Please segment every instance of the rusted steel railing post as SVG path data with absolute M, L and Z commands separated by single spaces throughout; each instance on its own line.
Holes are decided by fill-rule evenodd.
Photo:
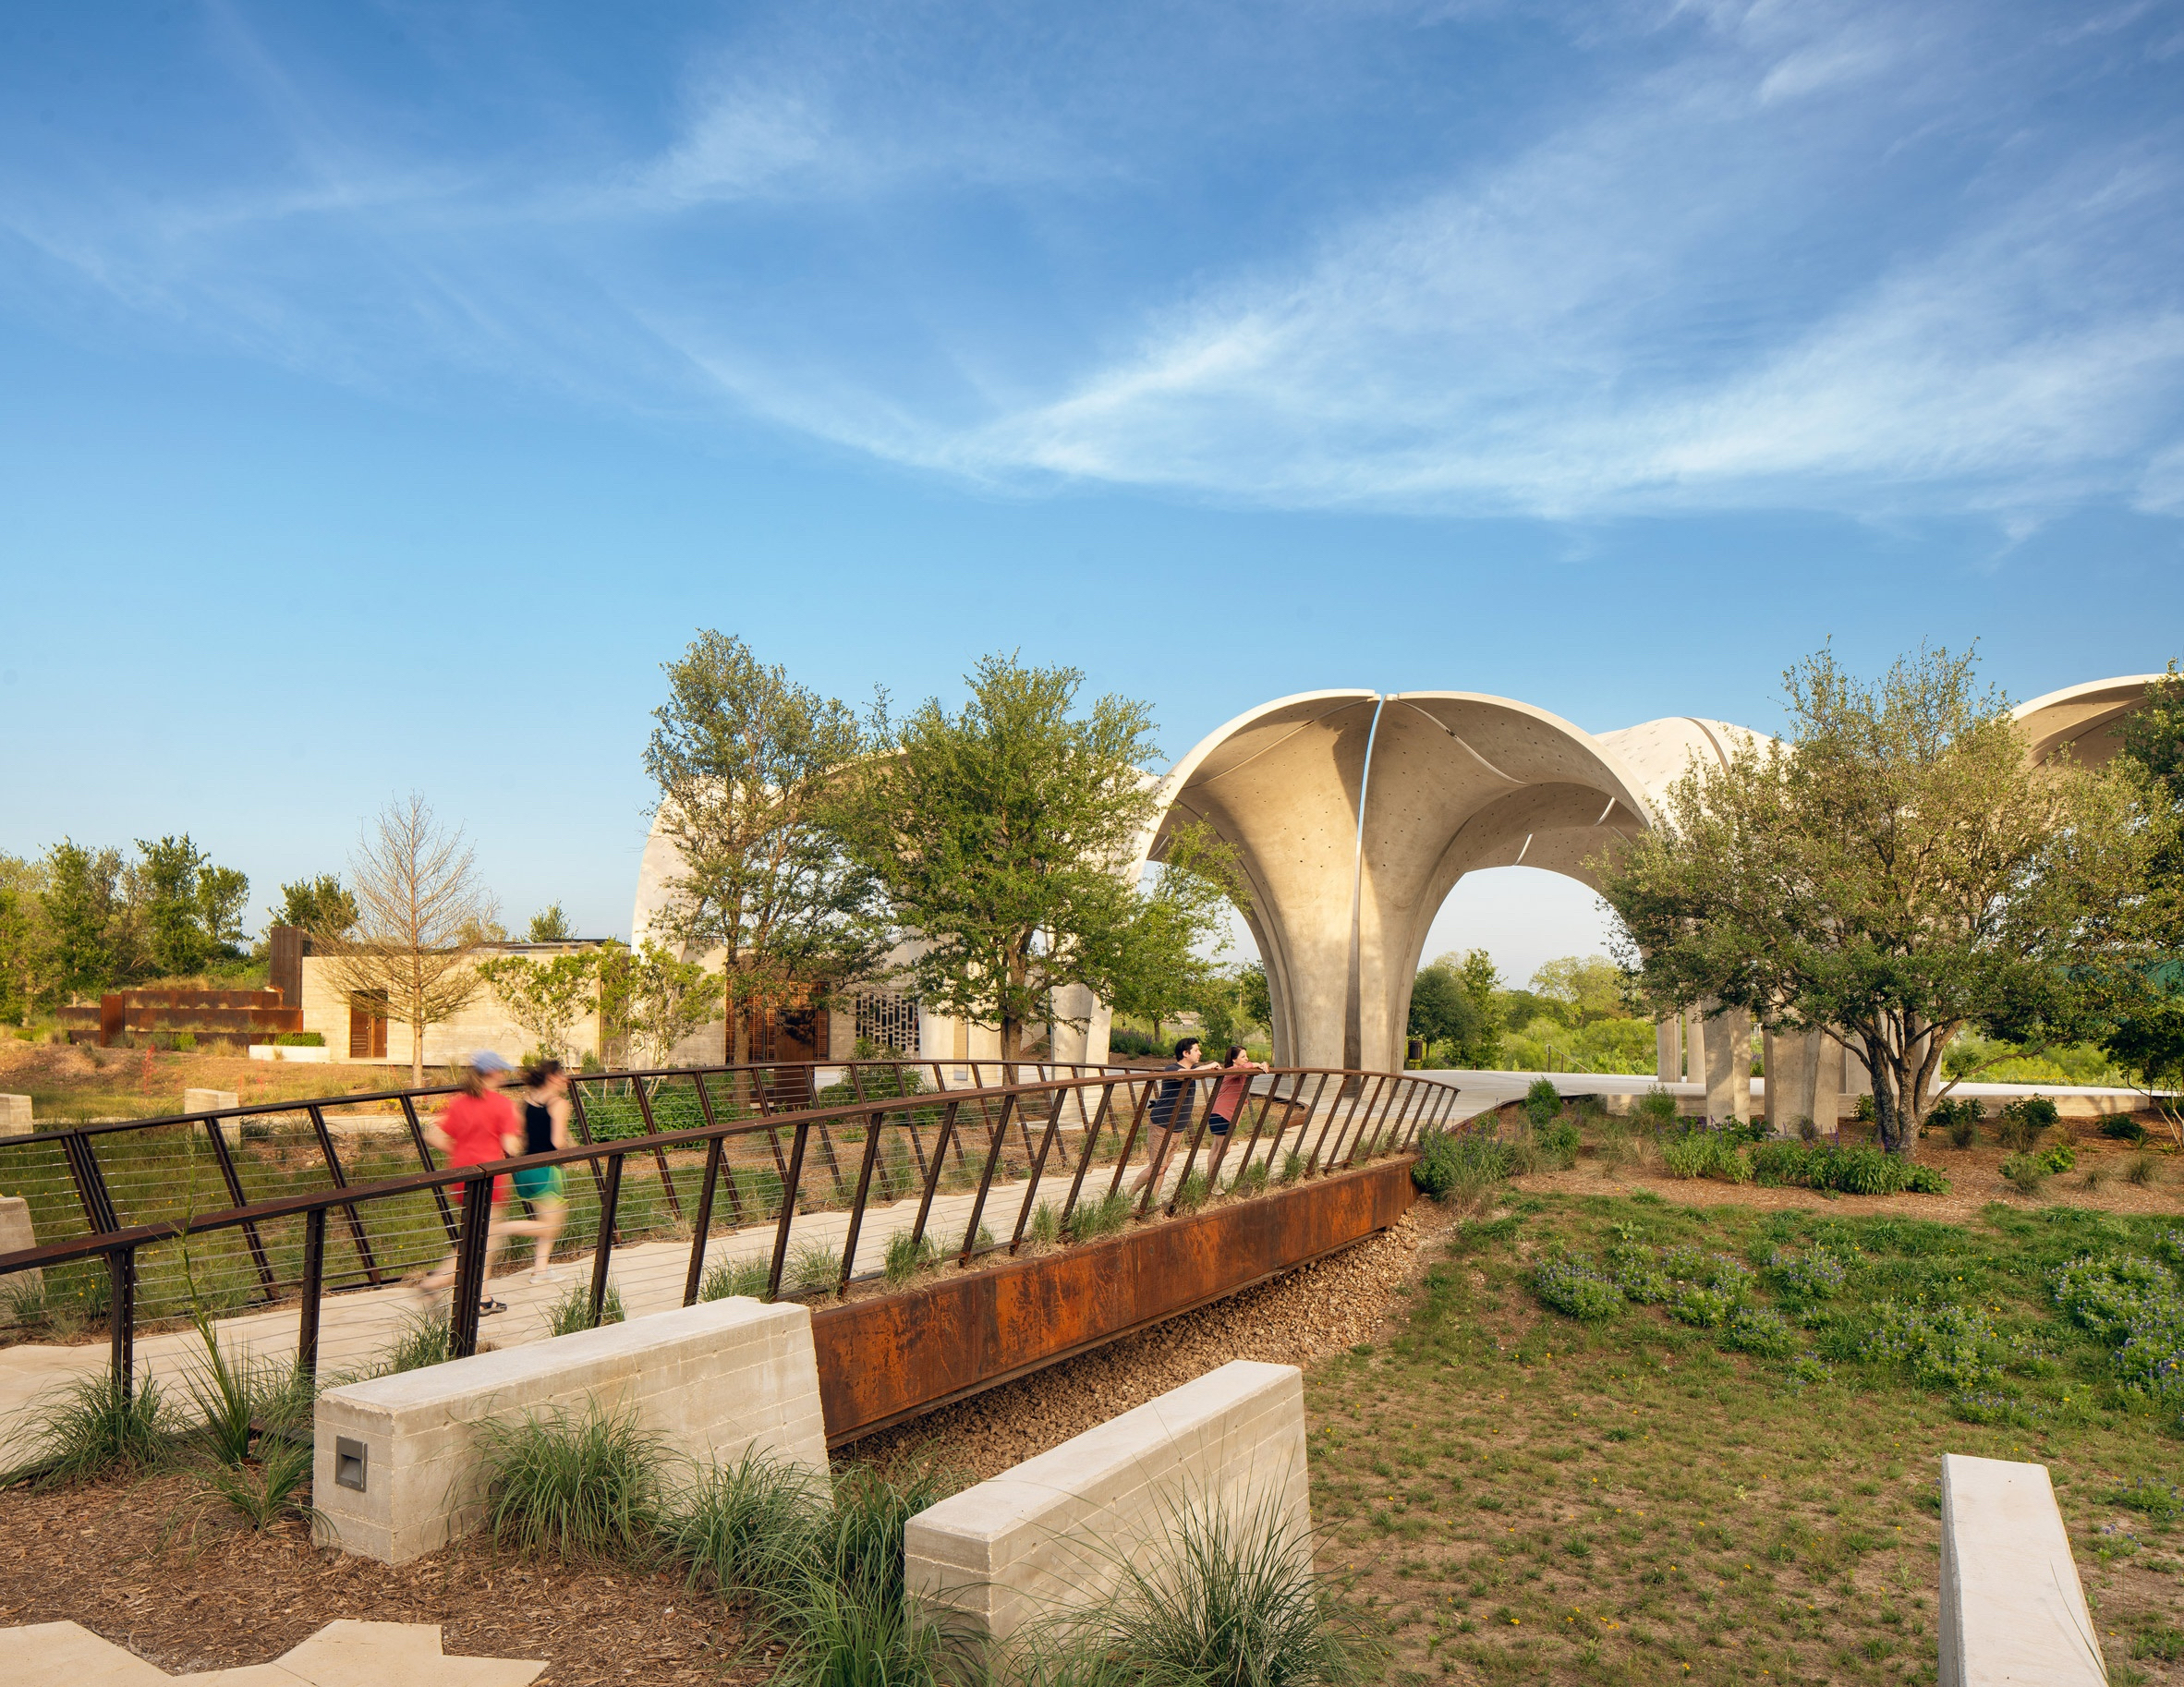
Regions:
M 855 1192 L 851 1207 L 843 1251 L 837 1293 L 845 1289 L 852 1274 L 874 1170 L 878 1159 L 884 1117 L 883 1112 L 874 1112 L 869 1118 Z
M 406 1092 L 399 1098 L 406 1127 L 422 1170 L 429 1172 L 436 1170 L 413 1098 Z M 457 1244 L 459 1231 L 444 1185 L 435 1185 L 431 1191 L 450 1248 Z M 572 1101 L 578 1101 L 576 1086 L 571 1085 Z M 588 1141 L 588 1133 L 582 1139 Z
M 136 1250 L 133 1246 L 111 1250 L 108 1255 L 109 1283 L 110 1368 L 118 1399 L 125 1404 L 133 1400 L 133 1345 L 136 1293 L 138 1280 Z
M 1099 1086 L 1101 1098 L 1098 1110 L 1090 1118 L 1080 1151 L 1079 1159 L 1061 1217 L 1062 1221 L 1065 1226 L 1076 1208 L 1084 1181 L 1092 1162 L 1101 1131 L 1110 1114 L 1115 1084 L 1110 1080 Z M 1083 1101 L 1086 1087 L 1080 1085 L 1076 1088 L 1081 1120 L 1086 1116 Z
M 654 1144 L 653 1153 L 662 1188 L 672 1217 L 680 1221 L 683 1216 L 680 1199 L 664 1149 Z M 649 1135 L 657 1135 L 658 1132 L 643 1077 L 632 1079 L 632 1088 L 637 1099 L 645 1132 Z
M 704 1126 L 709 1130 L 716 1129 L 718 1123 L 703 1072 L 693 1074 Z M 740 1228 L 745 1221 L 742 1199 L 732 1166 L 727 1171 L 726 1186 L 733 1226 Z M 722 1149 L 721 1160 L 709 1162 L 709 1176 L 717 1177 L 720 1165 L 724 1159 L 725 1134 L 717 1140 Z M 710 1204 L 707 1207 L 708 1221 L 701 1229 L 710 1229 Z
M 81 1129 L 70 1131 L 62 1139 L 64 1159 L 71 1174 L 88 1230 L 94 1233 L 109 1232 L 120 1228 L 117 1215 L 88 1135 Z
M 607 1287 L 626 1154 L 618 1150 L 609 1156 L 601 1204 L 599 1231 L 593 1256 L 589 1295 L 589 1327 L 598 1328 L 601 1317 Z
M 594 1146 L 597 1141 L 590 1129 L 582 1096 L 582 1079 L 573 1079 L 569 1087 L 576 1139 L 587 1146 Z M 602 1171 L 596 1157 L 585 1161 L 594 1183 L 595 1200 L 603 1199 L 604 1185 Z M 600 1079 L 603 1098 L 606 1079 Z
M 1052 1093 L 1052 1104 L 1035 1156 L 1029 1168 L 1027 1186 L 1008 1249 L 1012 1256 L 1017 1252 L 1033 1208 L 1047 1156 L 1057 1136 L 1067 1091 L 1057 1087 Z
M 226 1144 L 221 1121 L 216 1115 L 206 1114 L 203 1121 L 224 1182 L 234 1207 L 242 1208 L 249 1204 L 235 1164 Z M 275 1275 L 255 1221 L 246 1220 L 241 1227 L 260 1280 L 261 1299 L 271 1300 L 275 1294 Z
M 491 1239 L 492 1178 L 467 1179 L 463 1185 L 463 1219 L 449 1317 L 449 1354 L 452 1359 L 475 1355 Z
M 989 1150 L 974 1202 L 958 1263 L 967 1264 L 976 1248 L 976 1241 L 991 1183 L 1006 1143 L 1006 1133 L 1016 1098 L 1013 1094 L 1003 1096 L 998 1128 L 991 1130 Z
M 314 1207 L 304 1215 L 304 1239 L 297 1369 L 305 1379 L 315 1379 L 318 1371 L 326 1232 L 326 1208 Z
M 1128 1130 L 1121 1147 L 1106 1199 L 1111 1200 L 1117 1192 L 1125 1174 L 1153 1093 L 1153 1085 L 1149 1082 L 1134 1082 L 1129 1079 L 1122 1079 L 1125 1089 L 1135 1089 L 1136 1096 Z
M 336 1190 L 347 1188 L 346 1177 L 320 1102 L 310 1102 L 307 1107 L 332 1183 Z M 382 1279 L 359 1213 L 354 1203 L 345 1203 L 343 1210 L 353 1245 L 369 1281 L 377 1286 Z
M 1389 1081 L 1384 1074 L 1374 1079 L 1372 1099 L 1364 1107 L 1364 1118 L 1359 1121 L 1356 1129 L 1352 1133 L 1348 1156 L 1344 1161 L 1344 1170 L 1355 1166 L 1360 1152 L 1368 1139 L 1366 1123 L 1376 1119 L 1382 1094 Z M 1372 1125 L 1372 1139 L 1377 1142 L 1380 1128 L 1377 1123 Z
M 788 1177 L 784 1180 L 781 1213 L 770 1268 L 766 1296 L 769 1301 L 778 1300 L 804 1163 L 810 1126 L 801 1120 L 795 1128 L 788 1165 Z
M 702 1284 L 704 1263 L 725 1140 L 717 1135 L 708 1141 L 706 1161 L 701 1182 L 698 1212 L 694 1221 L 691 1255 L 686 1273 L 683 1305 L 686 1306 L 696 1304 Z
M 938 1183 L 944 1171 L 946 1149 L 954 1132 L 960 1101 L 952 1099 L 946 1103 L 934 1152 L 927 1173 L 912 1234 L 913 1249 L 922 1244 Z

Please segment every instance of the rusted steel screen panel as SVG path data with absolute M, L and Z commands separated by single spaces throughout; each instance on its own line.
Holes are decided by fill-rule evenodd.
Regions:
M 819 1309 L 812 1317 L 822 1404 L 830 1445 L 837 1445 L 1236 1292 L 1393 1225 L 1413 1203 L 1407 1156 L 1255 1199 L 887 1297 Z

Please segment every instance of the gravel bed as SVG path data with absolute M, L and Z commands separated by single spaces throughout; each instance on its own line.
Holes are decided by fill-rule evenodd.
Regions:
M 1308 1365 L 1322 1357 L 1376 1339 L 1402 1290 L 1418 1271 L 1421 1244 L 1450 1222 L 1446 1211 L 1421 1205 L 1389 1230 L 1266 1283 L 903 1426 L 864 1438 L 842 1450 L 840 1459 L 890 1463 L 905 1458 L 929 1459 L 969 1478 L 984 1480 L 1235 1358 Z

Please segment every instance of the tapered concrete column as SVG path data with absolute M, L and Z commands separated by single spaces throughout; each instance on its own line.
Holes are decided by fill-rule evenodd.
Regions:
M 1815 1098 L 1822 1069 L 1830 1058 L 1839 1061 L 1840 1051 L 1822 1032 L 1816 1030 L 1765 1036 L 1765 1118 L 1773 1134 L 1783 1136 L 1797 1136 L 1801 1120 L 1811 1117 L 1824 1132 L 1833 1128 L 1832 1115 L 1825 1117 L 1817 1109 Z M 1831 1109 L 1836 1086 L 1830 1084 L 1827 1092 Z
M 1707 1118 L 1717 1122 L 1749 1120 L 1751 1109 L 1750 1055 L 1750 1015 L 1742 1009 L 1729 1009 L 1705 1021 L 1705 1063 Z
M 1676 1017 L 1656 1022 L 1656 1080 L 1665 1086 L 1681 1081 L 1681 1054 L 1680 1024 Z
M 1680 1022 L 1681 1042 L 1683 1057 L 1682 1080 L 1700 1084 L 1705 1081 L 1705 1053 L 1707 1038 L 1707 1027 L 1703 1014 L 1697 1007 L 1685 1009 Z
M 1814 1062 L 1814 1079 L 1811 1113 L 1824 1135 L 1835 1132 L 1839 1123 L 1847 1057 L 1842 1045 L 1831 1032 L 1822 1032 L 1815 1049 Z

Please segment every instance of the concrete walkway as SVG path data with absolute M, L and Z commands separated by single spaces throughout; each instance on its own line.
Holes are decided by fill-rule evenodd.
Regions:
M 378 1367 L 393 1345 L 429 1311 L 445 1307 L 444 1293 L 430 1303 L 412 1287 L 394 1286 L 330 1294 L 322 1301 L 319 1369 L 322 1382 Z M 38 1443 L 36 1423 L 42 1400 L 76 1378 L 97 1375 L 108 1363 L 109 1347 L 102 1341 L 72 1345 L 22 1344 L 0 1349 L 0 1468 L 31 1456 Z M 512 1235 L 495 1267 L 490 1293 L 509 1309 L 480 1320 L 479 1343 L 498 1350 L 547 1338 L 552 1309 L 572 1290 L 588 1290 L 592 1256 L 588 1251 L 555 1263 L 553 1282 L 533 1284 L 528 1275 L 531 1239 Z M 630 1318 L 681 1306 L 691 1249 L 687 1241 L 652 1241 L 620 1246 L 613 1254 L 609 1279 Z M 298 1341 L 298 1307 L 292 1305 L 218 1320 L 213 1329 L 224 1353 L 284 1365 L 291 1361 Z M 170 1400 L 188 1406 L 189 1380 L 203 1371 L 203 1343 L 194 1330 L 140 1335 L 134 1348 L 139 1375 L 151 1375 Z M 858 1240 L 856 1267 L 868 1272 L 881 1266 L 890 1240 L 915 1228 L 917 1198 L 868 1205 Z M 850 1214 L 831 1210 L 793 1218 L 783 1282 L 794 1286 L 798 1257 L 809 1252 L 841 1256 Z M 705 1269 L 725 1262 L 770 1261 L 777 1226 L 771 1220 L 711 1236 L 706 1246 Z M 977 1195 L 971 1191 L 936 1195 L 927 1225 L 927 1236 L 949 1257 L 960 1249 Z M 997 1180 L 989 1192 L 980 1224 L 1004 1244 L 1013 1230 L 1027 1182 Z M 1084 1200 L 1104 1195 L 1112 1163 L 1086 1173 Z M 1058 1207 L 1067 1195 L 1069 1175 L 1050 1171 L 1040 1183 Z M 1182 1159 L 1180 1150 L 1171 1159 L 1163 1183 L 1172 1191 Z M 1233 1160 L 1222 1168 L 1224 1183 L 1243 1164 Z M 1135 1164 L 1124 1174 L 1124 1189 L 1139 1173 Z M 1261 1143 L 1257 1158 L 1264 1160 L 1271 1141 Z
M 205 1687 L 528 1687 L 546 1667 L 545 1661 L 447 1657 L 443 1652 L 439 1624 L 334 1620 L 278 1659 L 267 1663 L 175 1676 L 69 1620 L 0 1630 L 0 1687 L 163 1687 L 178 1682 Z

